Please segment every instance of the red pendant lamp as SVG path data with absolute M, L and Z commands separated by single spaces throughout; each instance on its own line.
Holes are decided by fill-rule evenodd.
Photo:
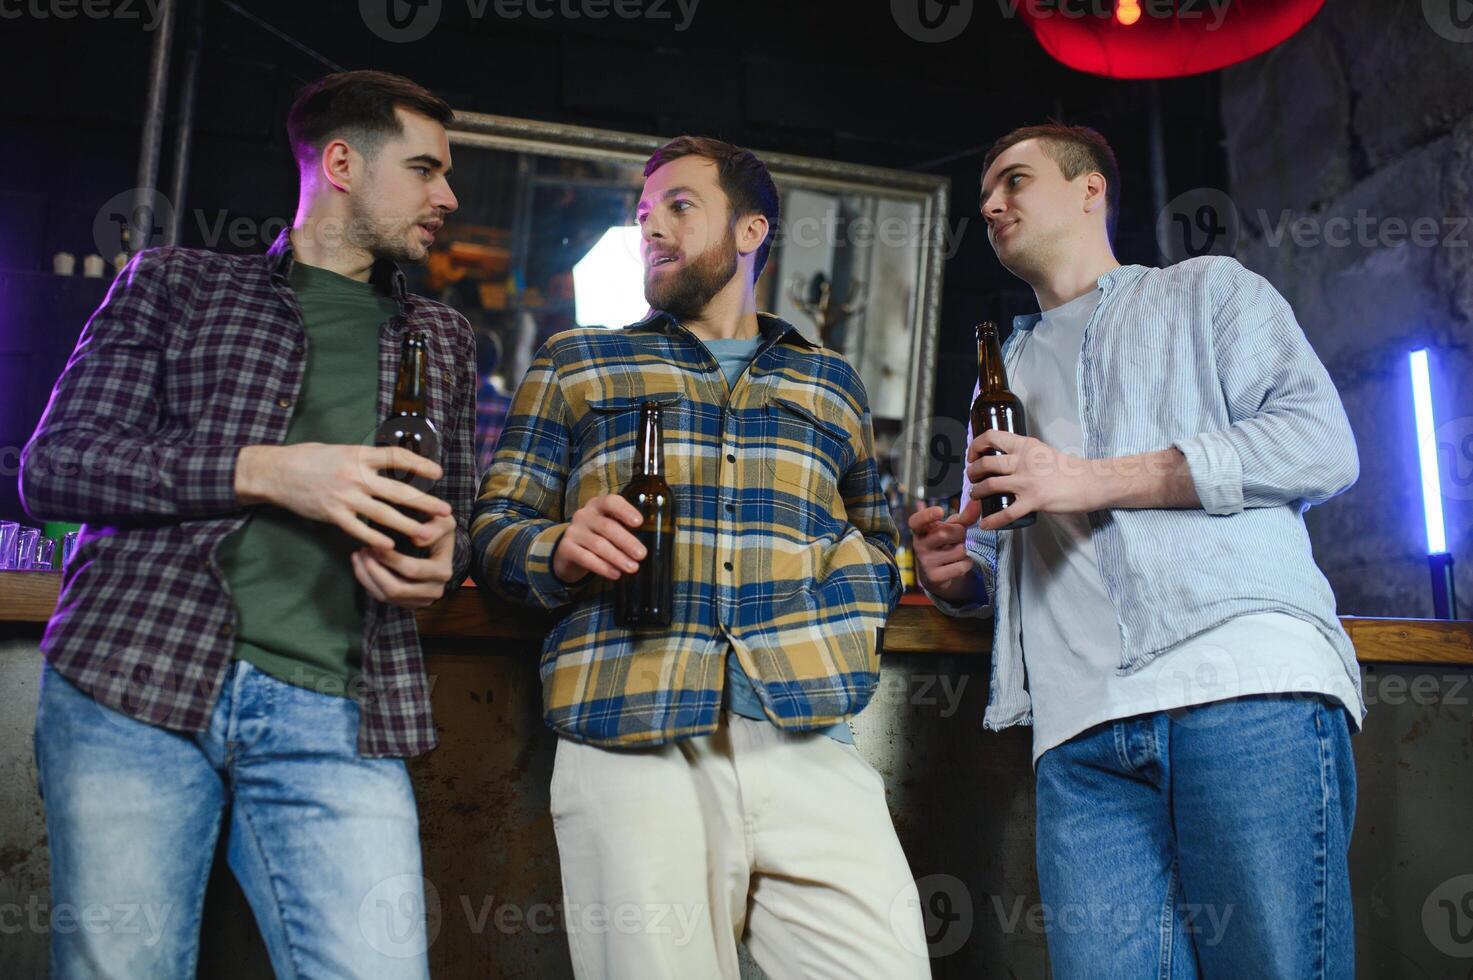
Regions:
M 1044 49 L 1059 62 L 1080 71 L 1113 78 L 1144 79 L 1178 77 L 1216 70 L 1251 58 L 1276 46 L 1300 30 L 1321 8 L 1325 0 L 1021 0 L 1017 7 Z

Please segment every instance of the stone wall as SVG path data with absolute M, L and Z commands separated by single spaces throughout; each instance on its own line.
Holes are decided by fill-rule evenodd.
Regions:
M 1361 476 L 1355 488 L 1307 516 L 1317 555 L 1335 590 L 1342 613 L 1418 617 L 1432 614 L 1407 352 L 1422 345 L 1431 348 L 1448 546 L 1456 560 L 1463 615 L 1473 614 L 1473 254 L 1473 28 L 1458 32 L 1444 7 L 1458 0 L 1389 4 L 1378 0 L 1331 2 L 1302 33 L 1263 57 L 1224 73 L 1221 94 L 1231 197 L 1240 221 L 1235 253 L 1250 268 L 1266 276 L 1284 293 L 1341 391 L 1360 448 Z

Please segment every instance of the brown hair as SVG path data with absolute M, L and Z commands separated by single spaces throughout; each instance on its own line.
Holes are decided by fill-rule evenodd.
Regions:
M 386 139 L 403 134 L 403 128 L 395 112 L 397 107 L 420 113 L 444 125 L 452 122 L 454 115 L 450 105 L 413 81 L 392 73 L 369 70 L 359 70 L 332 74 L 307 85 L 298 93 L 288 114 L 287 129 L 293 152 L 300 165 L 314 159 L 331 139 L 343 138 L 368 159 L 372 159 Z
M 984 175 L 999 156 L 1012 146 L 1030 139 L 1038 139 L 1047 155 L 1057 163 L 1065 179 L 1072 180 L 1083 174 L 1098 172 L 1106 178 L 1107 232 L 1113 239 L 1119 210 L 1119 170 L 1115 155 L 1107 140 L 1098 132 L 1085 126 L 1067 125 L 1051 121 L 1044 124 L 1022 127 L 1009 132 L 994 143 L 984 157 L 982 171 Z
M 759 276 L 764 268 L 776 230 L 780 209 L 777 189 L 765 165 L 750 151 L 714 138 L 685 135 L 675 138 L 655 151 L 644 166 L 643 175 L 648 177 L 666 163 L 688 156 L 698 156 L 716 164 L 720 186 L 731 204 L 731 222 L 744 215 L 759 213 L 767 218 L 770 228 L 767 236 L 755 254 L 754 275 Z

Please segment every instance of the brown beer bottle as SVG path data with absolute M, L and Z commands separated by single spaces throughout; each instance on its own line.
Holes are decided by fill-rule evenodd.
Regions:
M 651 401 L 641 404 L 637 453 L 632 478 L 621 494 L 643 514 L 643 525 L 633 533 L 648 552 L 635 573 L 621 577 L 618 583 L 616 623 L 625 628 L 668 627 L 672 622 L 674 598 L 674 561 L 676 522 L 676 500 L 664 476 L 663 432 L 660 404 Z
M 401 447 L 439 463 L 441 446 L 438 431 L 427 415 L 425 401 L 428 348 L 424 333 L 414 331 L 405 333 L 390 415 L 379 425 L 373 440 L 376 446 Z M 396 551 L 413 557 L 428 558 L 428 549 L 413 545 L 402 534 L 382 528 L 394 540 Z M 390 470 L 386 474 L 427 493 L 432 482 L 407 471 Z M 400 511 L 420 522 L 425 520 L 425 514 L 400 506 Z
M 1022 436 L 1027 435 L 1023 406 L 1019 398 L 1009 390 L 996 325 L 985 321 L 976 325 L 979 391 L 971 409 L 971 437 L 975 438 L 991 428 Z M 983 518 L 998 513 L 1014 503 L 1015 496 L 1003 493 L 981 498 Z M 1034 524 L 1036 514 L 1030 514 L 1005 526 L 999 530 L 1012 530 Z M 983 456 L 1003 455 L 998 449 L 987 449 Z

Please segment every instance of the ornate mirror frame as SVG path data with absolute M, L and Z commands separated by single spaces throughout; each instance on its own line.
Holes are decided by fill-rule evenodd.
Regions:
M 930 441 L 949 186 L 947 178 L 913 172 L 756 150 L 780 186 L 867 195 L 915 203 L 921 210 L 918 288 L 912 304 L 910 358 L 904 377 L 908 386 L 907 413 L 891 451 L 896 474 L 911 498 L 926 483 L 925 450 Z M 449 131 L 452 146 L 466 146 L 593 161 L 642 164 L 666 139 L 655 136 L 459 111 Z

